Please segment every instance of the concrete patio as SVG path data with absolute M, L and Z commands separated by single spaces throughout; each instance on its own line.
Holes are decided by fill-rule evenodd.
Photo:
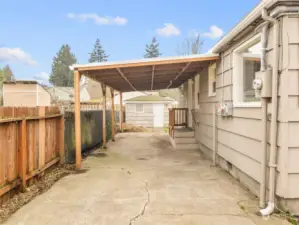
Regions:
M 211 162 L 203 158 L 197 150 L 183 151 L 172 150 L 168 135 L 156 133 L 125 133 L 116 135 L 116 142 L 109 142 L 107 151 L 98 150 L 92 153 L 88 158 L 83 161 L 82 168 L 85 172 L 65 177 L 56 183 L 50 190 L 36 198 L 13 215 L 5 224 L 18 225 L 58 225 L 68 224 L 131 225 L 185 224 L 190 225 L 194 224 L 207 225 L 215 224 L 220 225 L 230 224 L 255 225 L 270 225 L 289 224 L 275 216 L 268 218 L 262 218 L 254 214 L 258 209 L 258 200 L 225 172 L 218 168 L 210 167 Z

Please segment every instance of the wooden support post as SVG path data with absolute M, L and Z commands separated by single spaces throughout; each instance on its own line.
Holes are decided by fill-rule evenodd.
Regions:
M 112 137 L 112 141 L 115 141 L 115 117 L 114 102 L 114 89 L 110 88 L 111 94 L 111 127 Z
M 103 99 L 103 107 L 102 114 L 103 118 L 102 116 L 103 132 L 103 137 L 102 135 L 103 141 L 103 148 L 106 148 L 107 137 L 106 122 L 106 85 L 102 83 L 102 87 Z
M 74 75 L 75 101 L 75 131 L 76 149 L 76 169 L 80 169 L 81 167 L 81 161 L 82 157 L 81 152 L 81 124 L 80 105 L 80 75 L 79 71 L 74 71 Z
M 123 103 L 122 96 L 122 92 L 118 93 L 120 94 L 120 106 L 119 115 L 119 119 L 120 121 L 119 120 L 120 126 L 120 132 L 123 132 Z
M 26 186 L 26 182 L 27 164 L 27 122 L 24 118 L 21 123 L 21 171 L 22 187 L 22 191 L 25 191 Z
M 64 139 L 64 133 L 65 129 L 64 122 L 64 116 L 61 116 L 59 122 L 60 124 L 59 125 L 60 131 L 59 129 L 60 136 L 59 134 L 60 139 L 59 137 L 60 144 L 59 146 L 60 160 L 60 164 L 64 164 L 65 160 L 65 156 Z

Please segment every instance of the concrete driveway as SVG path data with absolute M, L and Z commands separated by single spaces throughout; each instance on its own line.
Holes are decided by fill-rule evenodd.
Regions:
M 194 224 L 207 225 L 228 225 L 287 224 L 289 223 L 274 216 L 264 219 L 253 214 L 258 210 L 256 198 L 243 188 L 232 178 L 220 169 L 210 167 L 210 161 L 204 159 L 198 151 L 176 151 L 172 149 L 167 135 L 155 133 L 125 133 L 117 135 L 116 142 L 108 144 L 108 150 L 104 152 L 100 150 L 93 152 L 91 156 L 84 160 L 83 167 L 86 171 L 80 174 L 67 176 L 56 183 L 50 190 L 36 198 L 13 215 L 5 224 L 18 225 L 62 225 L 66 224 L 73 225 L 77 224 L 104 225 L 146 225 L 183 224 L 190 225 Z

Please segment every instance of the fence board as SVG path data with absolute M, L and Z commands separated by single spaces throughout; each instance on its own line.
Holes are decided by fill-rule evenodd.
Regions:
M 64 128 L 63 119 L 58 107 L 0 107 L 0 190 L 0 202 L 5 198 L 1 198 L 1 197 L 16 187 L 21 184 L 23 188 L 26 187 L 27 180 L 32 183 L 34 176 L 39 174 L 51 166 L 62 160 L 58 156 L 63 155 L 64 139 L 61 135 L 62 133 L 60 129 Z

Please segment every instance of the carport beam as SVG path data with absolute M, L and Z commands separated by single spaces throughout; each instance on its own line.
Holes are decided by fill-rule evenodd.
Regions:
M 111 94 L 111 125 L 112 137 L 112 141 L 115 141 L 115 117 L 114 102 L 114 89 L 112 88 L 110 88 Z
M 76 151 L 76 169 L 80 169 L 81 167 L 81 158 L 82 160 L 81 151 L 81 124 L 80 105 L 80 76 L 81 78 L 80 72 L 75 70 L 74 72 L 74 76 L 75 98 L 75 133 Z
M 106 132 L 106 85 L 102 83 L 101 85 L 102 85 L 103 101 L 102 119 L 103 131 L 102 137 L 103 141 L 103 146 L 101 147 L 106 148 L 106 143 L 107 139 Z

